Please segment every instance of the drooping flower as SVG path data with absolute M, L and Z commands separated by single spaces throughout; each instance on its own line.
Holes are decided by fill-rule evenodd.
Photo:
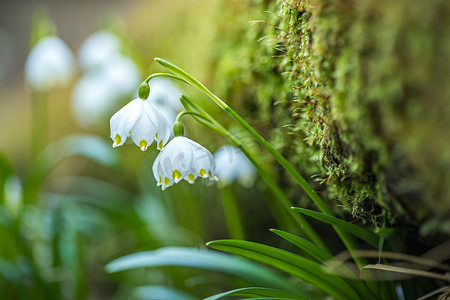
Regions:
M 162 191 L 183 179 L 192 184 L 199 177 L 217 181 L 218 179 L 215 175 L 215 163 L 212 154 L 204 147 L 188 138 L 181 136 L 177 136 L 170 141 L 159 154 L 156 158 L 153 165 L 153 172 L 154 176 L 157 181 L 157 186 L 162 186 Z
M 166 119 L 150 101 L 137 98 L 126 105 L 112 116 L 110 121 L 111 133 L 111 138 L 114 142 L 112 147 L 116 148 L 124 144 L 128 136 L 130 135 L 135 144 L 144 152 L 153 141 L 157 141 L 157 149 L 162 150 L 165 144 L 168 140 L 171 134 L 171 129 Z
M 229 145 L 225 145 L 218 149 L 214 154 L 215 163 L 219 167 L 217 170 L 217 175 L 220 179 L 218 183 L 220 188 L 229 185 L 235 180 L 236 180 L 243 186 L 247 188 L 251 187 L 254 183 L 256 175 L 256 169 L 248 159 L 242 152 L 239 148 Z
M 39 41 L 30 52 L 25 63 L 25 77 L 34 89 L 41 90 L 47 90 L 53 87 L 67 84 L 73 76 L 75 72 L 75 63 L 72 51 L 70 49 L 59 37 L 53 36 L 48 36 Z

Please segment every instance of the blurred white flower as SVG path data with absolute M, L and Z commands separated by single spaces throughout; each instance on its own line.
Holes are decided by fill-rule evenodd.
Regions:
M 107 113 L 111 113 L 116 105 L 116 100 L 117 95 L 114 94 L 114 88 L 111 89 L 111 85 L 101 76 L 88 74 L 79 79 L 72 93 L 72 111 L 77 121 L 85 127 L 95 126 L 95 125 L 105 121 Z
M 62 86 L 68 83 L 75 73 L 75 63 L 73 53 L 65 43 L 59 37 L 53 36 L 49 36 L 44 38 L 36 44 L 30 52 L 25 63 L 25 77 L 34 89 L 41 90 L 47 90 L 56 86 Z
M 163 106 L 170 108 L 175 111 L 179 111 L 182 107 L 181 103 L 179 99 L 181 92 L 175 84 L 168 78 L 157 77 L 152 79 L 151 79 L 149 83 L 150 87 L 150 96 L 152 100 L 158 107 Z
M 157 149 L 162 150 L 164 145 L 168 140 L 171 134 L 171 129 L 166 119 L 154 105 L 148 100 L 144 100 L 137 98 L 129 103 L 112 116 L 110 121 L 111 133 L 111 139 L 114 141 L 113 146 L 115 148 L 123 145 L 129 135 L 130 135 L 135 144 L 144 151 L 151 145 L 154 140 L 157 142 Z
M 79 58 L 82 68 L 86 70 L 91 70 L 102 67 L 107 64 L 109 60 L 118 55 L 120 55 L 121 42 L 119 38 L 115 35 L 105 30 L 101 30 L 96 32 L 91 35 L 84 41 L 80 47 L 79 54 Z
M 212 155 L 206 148 L 186 137 L 179 136 L 172 139 L 164 148 L 155 159 L 153 166 L 153 172 L 154 176 L 157 181 L 157 186 L 162 186 L 162 191 L 183 179 L 192 184 L 198 177 L 207 178 L 216 181 L 219 179 L 215 176 L 215 163 Z
M 138 67 L 134 61 L 127 57 L 120 55 L 112 59 L 98 71 L 97 75 L 101 77 L 108 82 L 114 94 L 121 96 L 128 96 L 136 92 L 141 80 L 141 73 Z
M 138 67 L 134 61 L 120 53 L 120 41 L 118 37 L 106 31 L 100 31 L 90 36 L 82 45 L 79 52 L 80 61 L 86 71 L 84 75 L 78 82 L 73 91 L 72 96 L 73 100 L 72 104 L 74 116 L 79 124 L 87 128 L 103 123 L 105 118 L 116 104 L 123 99 L 135 95 L 141 79 L 141 73 Z
M 236 180 L 243 186 L 247 188 L 253 186 L 256 176 L 257 172 L 255 168 L 252 164 L 240 149 L 234 146 L 226 145 L 219 148 L 214 154 L 215 163 L 218 168 L 216 173 L 220 179 L 218 183 L 220 188 L 230 184 L 235 180 Z

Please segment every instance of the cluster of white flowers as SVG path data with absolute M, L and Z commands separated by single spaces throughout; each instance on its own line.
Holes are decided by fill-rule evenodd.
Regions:
M 154 177 L 163 190 L 184 179 L 190 183 L 194 183 L 198 177 L 205 178 L 216 181 L 219 179 L 215 176 L 215 162 L 213 156 L 207 149 L 195 142 L 185 137 L 177 136 L 168 142 L 171 135 L 173 125 L 169 124 L 166 118 L 153 103 L 152 96 L 148 99 L 144 99 L 138 98 L 133 100 L 112 116 L 110 121 L 111 133 L 110 137 L 113 141 L 113 147 L 115 148 L 124 144 L 129 135 L 135 143 L 143 152 L 155 141 L 160 152 L 154 162 L 153 167 Z M 145 94 L 143 98 L 148 98 Z

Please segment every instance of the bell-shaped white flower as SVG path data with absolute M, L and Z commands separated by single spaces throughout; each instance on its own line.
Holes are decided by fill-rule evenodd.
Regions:
M 220 179 L 218 183 L 220 188 L 230 184 L 235 180 L 236 180 L 243 186 L 247 188 L 251 187 L 254 183 L 256 176 L 257 171 L 253 165 L 239 148 L 229 145 L 225 145 L 218 149 L 214 154 L 215 163 L 218 168 L 216 174 Z
M 66 85 L 71 79 L 75 72 L 75 62 L 73 54 L 69 47 L 58 37 L 53 36 L 49 36 L 44 38 L 36 44 L 30 52 L 25 63 L 25 77 L 34 89 L 41 90 L 46 90 L 56 86 Z
M 183 179 L 192 184 L 199 177 L 217 181 L 218 179 L 215 175 L 215 163 L 212 154 L 205 148 L 199 144 L 185 137 L 177 136 L 170 141 L 159 154 L 156 158 L 153 165 L 153 172 L 154 176 L 157 181 L 157 186 L 162 186 L 162 191 Z
M 165 144 L 168 140 L 171 134 L 171 128 L 167 120 L 161 112 L 148 100 L 137 98 L 129 103 L 112 116 L 110 121 L 111 133 L 111 138 L 114 142 L 112 147 L 116 148 L 124 144 L 128 136 L 130 135 L 135 144 L 144 152 L 152 143 L 155 140 L 157 144 L 157 149 L 162 150 Z

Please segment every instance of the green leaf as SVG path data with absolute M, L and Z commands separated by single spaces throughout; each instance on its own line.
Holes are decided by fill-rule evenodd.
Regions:
M 341 228 L 347 232 L 363 240 L 373 246 L 378 248 L 379 237 L 375 234 L 363 228 L 332 216 L 328 215 L 318 212 L 302 208 L 292 207 L 293 210 L 309 216 L 326 223 L 337 226 Z
M 334 259 L 332 255 L 309 241 L 297 236 L 284 231 L 273 229 L 269 230 L 275 233 L 280 236 L 302 249 L 318 260 L 321 264 Z M 362 281 L 356 280 L 352 280 L 346 279 L 352 271 L 346 269 L 344 265 L 339 269 L 334 271 L 339 275 L 343 277 L 348 283 L 363 294 L 372 293 L 368 288 Z M 350 273 L 345 273 L 349 271 Z
M 224 297 L 231 296 L 241 296 L 253 298 L 268 297 L 271 299 L 297 299 L 302 300 L 307 298 L 296 295 L 279 290 L 266 288 L 256 287 L 250 287 L 246 288 L 242 288 L 229 291 L 220 294 L 214 295 L 204 299 L 205 300 L 215 300 L 220 299 Z
M 287 232 L 280 230 L 274 229 L 270 229 L 270 231 L 276 234 L 292 243 L 312 256 L 319 262 L 321 263 L 328 260 L 332 259 L 333 257 L 331 254 L 307 240 Z
M 313 261 L 286 251 L 272 247 L 252 242 L 235 240 L 220 240 L 207 243 L 207 246 L 215 249 L 249 258 L 259 262 L 264 263 L 298 277 L 311 283 L 337 299 L 357 299 L 361 298 L 349 284 L 341 278 L 335 275 L 329 274 L 325 272 L 321 265 Z
M 217 271 L 233 275 L 242 278 L 259 285 L 272 288 L 284 290 L 299 294 L 298 288 L 283 277 L 266 268 L 244 259 L 220 253 L 214 251 L 180 247 L 167 247 L 152 251 L 147 251 L 131 254 L 114 260 L 105 267 L 107 271 L 111 273 L 139 268 L 148 267 L 183 266 Z

